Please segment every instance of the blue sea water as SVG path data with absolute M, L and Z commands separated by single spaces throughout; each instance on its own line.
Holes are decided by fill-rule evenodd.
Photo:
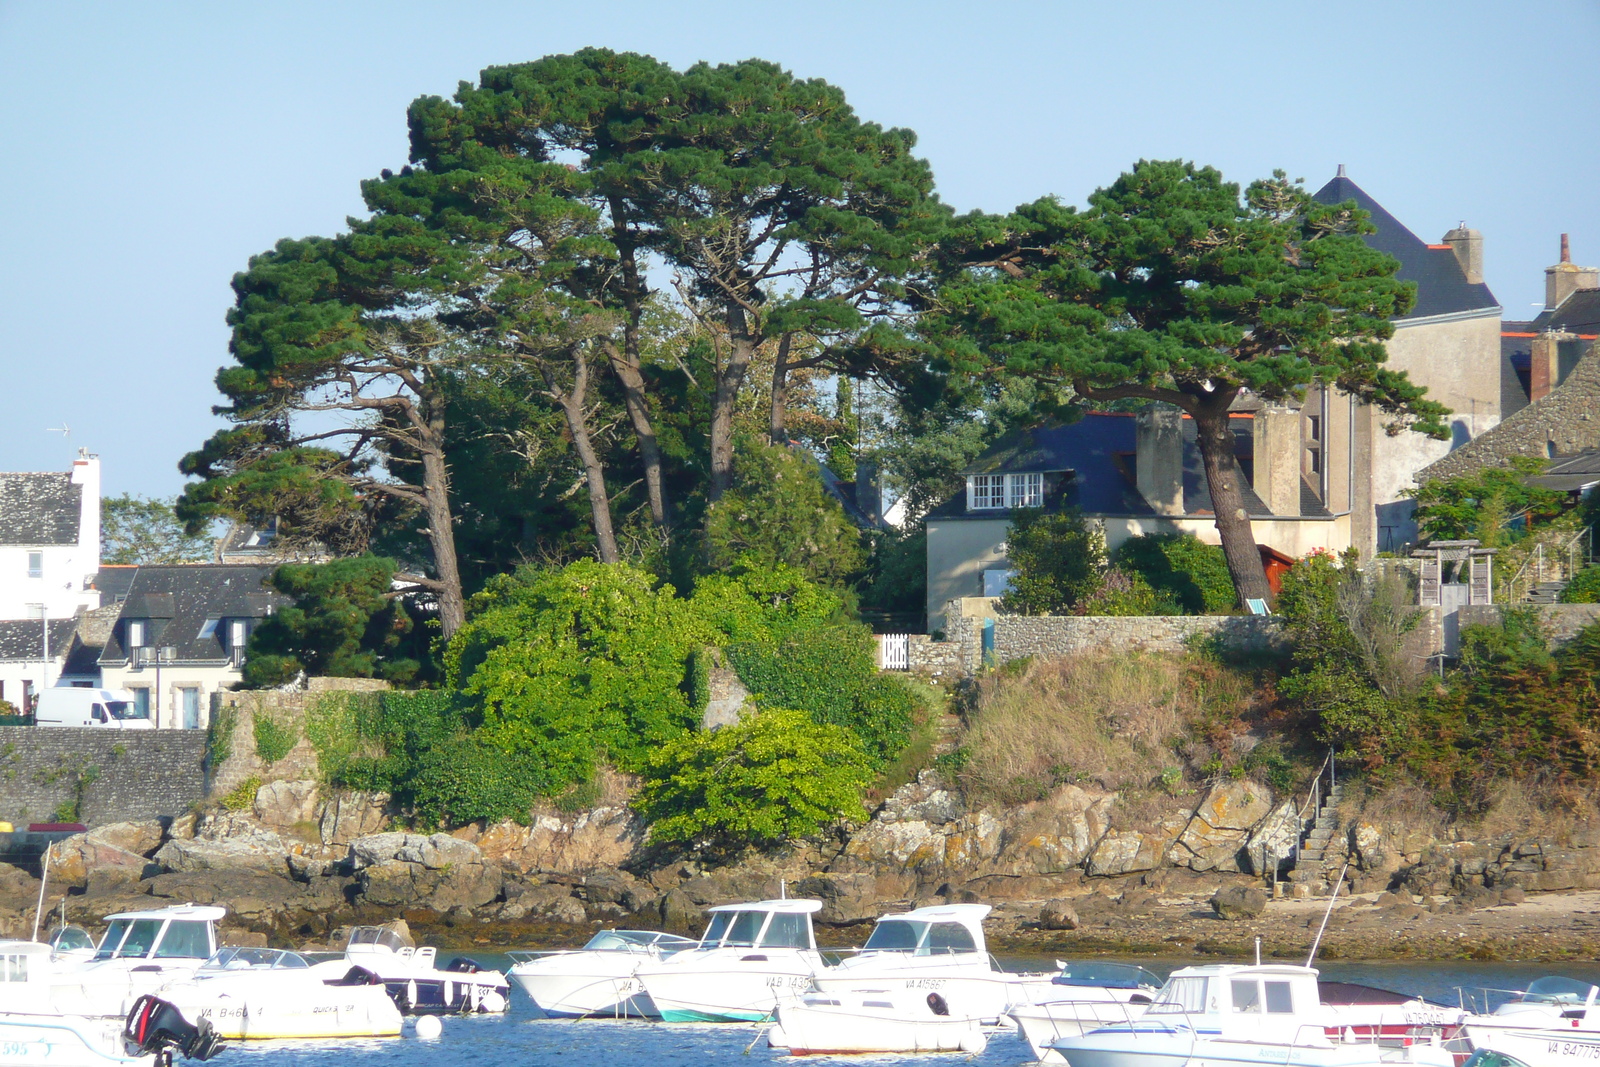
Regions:
M 551 1063 L 563 1067 L 667 1067 L 708 1064 L 811 1063 L 820 1060 L 867 1065 L 1014 1067 L 1034 1062 L 1024 1041 L 1012 1034 L 996 1035 L 985 1052 L 973 1058 L 961 1054 L 791 1058 L 766 1046 L 762 1025 L 667 1024 L 636 1021 L 542 1019 L 521 992 L 513 989 L 511 1007 L 503 1017 L 443 1018 L 443 1035 L 430 1041 L 416 1038 L 409 1019 L 404 1037 L 388 1039 L 334 1042 L 258 1042 L 234 1044 L 213 1062 L 220 1067 L 532 1067 Z M 1455 1004 L 1460 996 L 1482 1002 L 1484 989 L 1515 990 L 1546 973 L 1600 982 L 1600 963 L 1527 964 L 1440 962 L 1416 963 L 1359 963 L 1328 961 L 1319 965 L 1324 979 L 1360 983 Z M 1163 976 L 1191 960 L 1135 961 Z M 1048 969 L 1048 960 L 1007 960 L 1005 965 L 1018 969 Z M 480 961 L 489 966 L 506 966 L 504 958 L 485 956 Z

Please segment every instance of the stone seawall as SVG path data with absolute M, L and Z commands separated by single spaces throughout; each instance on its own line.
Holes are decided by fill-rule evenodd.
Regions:
M 57 813 L 69 814 L 75 805 L 76 820 L 92 827 L 109 823 L 177 816 L 207 795 L 206 736 L 202 731 L 162 730 L 113 730 L 101 728 L 0 727 L 0 819 L 22 826 L 32 822 L 51 822 Z
M 1550 647 L 1556 648 L 1566 644 L 1582 629 L 1600 620 L 1600 604 L 1558 604 L 1534 605 L 1542 624 Z M 1498 605 L 1478 605 L 1459 608 L 1459 623 L 1462 627 L 1469 625 L 1495 625 L 1500 622 L 1503 608 Z
M 1182 652 L 1193 639 L 1215 635 L 1230 648 L 1239 651 L 1265 651 L 1281 638 L 1282 620 L 1274 617 L 1236 616 L 999 616 L 994 623 L 994 658 L 998 663 L 1030 656 L 1057 656 L 1089 651 Z

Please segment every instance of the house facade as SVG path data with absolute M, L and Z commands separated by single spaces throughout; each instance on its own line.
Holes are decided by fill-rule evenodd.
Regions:
M 1376 227 L 1367 243 L 1399 260 L 1399 277 L 1417 284 L 1416 306 L 1395 321 L 1388 360 L 1449 409 L 1450 440 L 1437 441 L 1409 431 L 1390 436 L 1385 414 L 1330 388 L 1313 384 L 1298 403 L 1271 404 L 1243 395 L 1231 415 L 1246 506 L 1257 542 L 1271 559 L 1292 561 L 1317 548 L 1336 552 L 1354 546 L 1365 556 L 1402 549 L 1417 537 L 1409 491 L 1417 472 L 1497 426 L 1506 411 L 1528 402 L 1515 368 L 1502 347 L 1501 307 L 1482 279 L 1483 236 L 1461 225 L 1432 245 L 1417 237 L 1348 177 L 1341 166 L 1337 175 L 1313 195 L 1323 203 L 1357 202 Z M 944 605 L 954 598 L 999 595 L 1007 574 L 1006 537 L 1012 508 L 1072 506 L 1103 527 L 1109 549 L 1139 534 L 1188 532 L 1211 544 L 1219 543 L 1190 418 L 1155 406 L 1142 413 L 1094 413 L 1069 426 L 1038 427 L 999 442 L 965 471 L 966 489 L 928 514 L 927 612 L 930 629 L 942 628 Z
M 136 570 L 97 661 L 105 687 L 129 689 L 138 705 L 148 709 L 156 728 L 204 729 L 209 725 L 212 696 L 239 683 L 249 635 L 260 621 L 291 601 L 265 585 L 277 565 L 190 565 L 141 566 Z
M 98 606 L 99 597 L 92 588 L 100 560 L 100 465 L 97 457 L 81 451 L 68 472 L 0 473 L 0 620 L 39 619 L 41 605 L 45 618 L 70 620 L 80 609 Z

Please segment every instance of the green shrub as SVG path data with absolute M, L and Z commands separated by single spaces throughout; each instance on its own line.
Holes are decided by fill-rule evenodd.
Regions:
M 1177 615 L 1183 613 L 1171 599 L 1153 589 L 1138 575 L 1111 566 L 1098 576 L 1096 583 L 1078 602 L 1074 609 L 1075 614 L 1087 616 L 1128 616 Z
M 471 704 L 487 741 L 543 770 L 542 780 L 557 791 L 590 777 L 600 752 L 624 769 L 633 770 L 650 750 L 698 723 L 698 713 L 690 704 L 692 654 L 708 644 L 709 631 L 670 586 L 657 587 L 652 576 L 630 565 L 581 561 L 552 572 L 523 568 L 514 575 L 497 577 L 471 601 L 471 616 L 444 650 L 447 679 Z
M 1579 571 L 1571 581 L 1562 591 L 1559 598 L 1562 603 L 1600 603 L 1600 565 L 1591 565 Z
M 280 761 L 288 755 L 298 740 L 297 733 L 293 725 L 279 721 L 260 707 L 255 712 L 253 729 L 256 755 L 269 764 Z
M 234 735 L 238 718 L 237 706 L 223 706 L 218 708 L 211 718 L 208 729 L 208 765 L 212 768 L 216 768 L 231 758 Z
M 528 755 L 508 752 L 478 734 L 462 734 L 435 745 L 420 755 L 409 783 L 410 800 L 417 818 L 426 825 L 449 826 L 480 820 L 490 824 L 508 818 L 527 823 L 532 805 L 541 797 L 550 793 L 555 785 L 547 768 Z
M 1231 611 L 1237 599 L 1222 547 L 1204 544 L 1191 533 L 1143 535 L 1123 542 L 1112 555 L 1112 563 L 1122 570 L 1139 576 L 1155 591 L 1178 606 L 1186 614 L 1224 614 Z
M 1104 538 L 1099 529 L 1087 525 L 1079 513 L 1068 509 L 1055 514 L 1033 509 L 1016 510 L 1007 534 L 1007 556 L 1013 571 L 1010 587 L 1001 604 L 1007 612 L 1028 615 L 1069 614 L 1079 600 L 1094 591 L 1106 564 Z
M 663 746 L 646 761 L 643 786 L 634 804 L 650 825 L 650 840 L 659 844 L 682 846 L 719 855 L 734 853 L 744 848 L 769 846 L 812 834 L 837 819 L 865 817 L 861 796 L 872 775 L 867 757 L 850 731 L 837 726 L 815 723 L 804 710 L 772 708 L 747 717 L 740 723 L 714 731 L 688 734 Z
M 303 726 L 305 734 L 317 753 L 320 772 L 325 781 L 333 782 L 341 779 L 345 769 L 362 748 L 368 732 L 380 715 L 380 693 L 346 692 L 327 692 L 308 699 Z
M 244 811 L 252 808 L 255 796 L 263 783 L 258 776 L 251 776 L 243 781 L 232 790 L 221 798 L 221 805 L 229 811 Z

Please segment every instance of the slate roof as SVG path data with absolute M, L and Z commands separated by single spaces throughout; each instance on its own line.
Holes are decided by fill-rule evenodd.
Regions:
M 1600 334 L 1600 289 L 1574 291 L 1555 309 L 1545 311 L 1523 327 L 1528 332 L 1542 332 L 1548 330 L 1561 330 L 1582 335 Z
M 0 661 L 39 661 L 41 654 L 41 621 L 35 620 L 0 620 Z M 57 619 L 48 621 L 49 649 L 52 660 L 58 659 L 66 650 L 77 623 L 76 619 Z
M 984 452 L 963 473 L 967 475 L 991 473 L 1072 472 L 1056 499 L 1046 506 L 1069 506 L 1091 515 L 1156 515 L 1135 486 L 1136 416 L 1122 413 L 1091 413 L 1070 424 L 1033 427 L 1007 435 Z M 1213 509 L 1196 440 L 1194 420 L 1184 417 L 1184 510 L 1189 515 L 1210 515 Z M 929 513 L 929 518 L 1010 518 L 1010 509 L 967 510 L 964 489 Z M 1247 461 L 1253 453 L 1253 420 L 1235 417 L 1232 422 L 1240 457 Z M 1244 504 L 1249 514 L 1267 517 L 1270 513 L 1251 487 L 1248 479 L 1243 479 Z
M 1364 236 L 1369 246 L 1394 256 L 1401 264 L 1397 277 L 1417 283 L 1416 307 L 1396 321 L 1499 309 L 1499 303 L 1485 283 L 1469 283 L 1453 251 L 1449 247 L 1431 246 L 1419 238 L 1345 175 L 1340 175 L 1331 180 L 1314 194 L 1314 199 L 1325 204 L 1335 204 L 1350 200 L 1369 213 L 1376 232 Z
M 148 646 L 172 646 L 177 650 L 175 662 L 219 662 L 228 659 L 223 625 L 206 637 L 199 636 L 207 619 L 261 618 L 293 602 L 264 585 L 276 565 L 191 565 L 149 565 L 139 567 L 122 606 L 117 626 L 109 636 L 99 662 L 118 666 L 129 659 L 123 643 L 128 619 L 151 619 Z
M 86 676 L 98 676 L 100 672 L 99 659 L 106 643 L 113 631 L 120 611 L 120 603 L 84 611 L 77 618 L 77 626 L 62 670 L 63 674 Z
M 82 486 L 72 483 L 70 473 L 0 473 L 0 545 L 31 546 L 75 545 L 78 541 L 81 512 Z
M 1538 475 L 1529 478 L 1528 482 L 1545 488 L 1566 492 L 1578 492 L 1600 483 L 1600 450 L 1590 450 L 1565 457 L 1556 457 L 1546 469 Z
M 105 607 L 115 605 L 125 598 L 132 583 L 137 569 L 135 565 L 112 565 L 101 565 L 93 582 L 93 588 L 100 593 L 100 606 Z

